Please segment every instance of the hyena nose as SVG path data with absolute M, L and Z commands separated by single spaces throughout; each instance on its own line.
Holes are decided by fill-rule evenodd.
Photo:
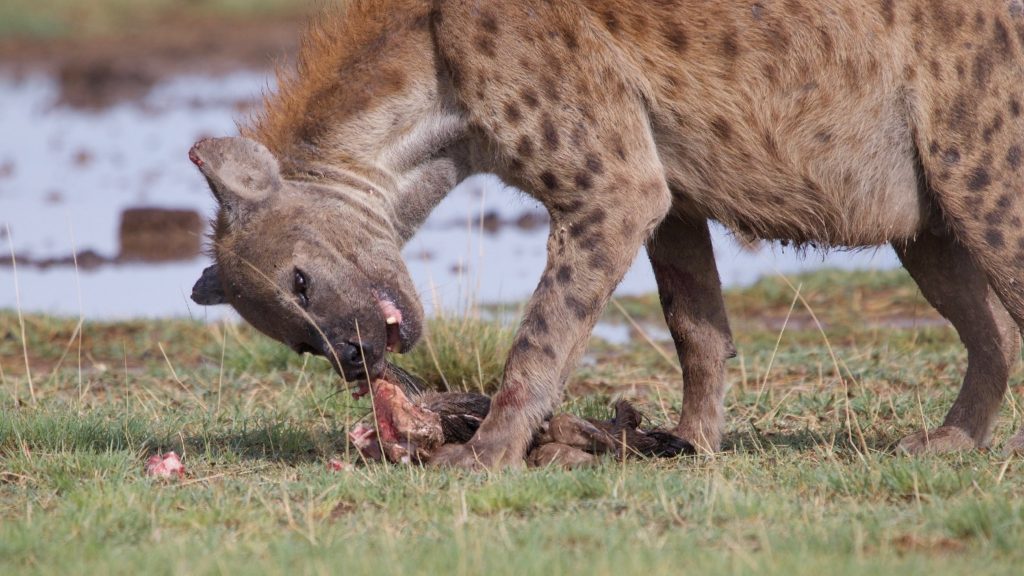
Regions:
M 352 342 L 345 342 L 340 352 L 340 360 L 349 367 L 362 366 L 363 362 L 363 349 L 359 344 Z
M 339 360 L 345 368 L 346 376 L 353 379 L 360 379 L 366 377 L 365 365 L 373 365 L 377 359 L 375 355 L 376 350 L 373 346 L 367 343 L 360 344 L 357 342 L 347 341 L 339 347 L 337 351 Z

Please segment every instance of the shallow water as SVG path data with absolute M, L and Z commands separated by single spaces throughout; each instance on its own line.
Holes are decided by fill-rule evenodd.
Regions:
M 241 72 L 221 77 L 184 76 L 160 84 L 144 99 L 97 111 L 83 111 L 57 106 L 58 88 L 48 76 L 0 79 L 0 250 L 38 259 L 59 257 L 89 249 L 111 258 L 119 252 L 118 228 L 121 212 L 130 207 L 162 207 L 194 210 L 208 218 L 215 205 L 202 178 L 187 159 L 188 148 L 200 137 L 235 133 L 235 123 L 273 80 L 263 73 Z M 481 215 L 492 214 L 504 221 L 539 211 L 539 205 L 524 194 L 504 187 L 492 177 L 474 177 L 456 189 L 437 209 L 405 251 L 411 273 L 428 306 L 464 309 L 469 300 L 484 303 L 522 300 L 530 295 L 544 266 L 546 226 L 525 229 L 507 224 L 487 233 L 480 225 Z M 188 298 L 192 284 L 209 261 L 202 255 L 189 260 L 167 263 L 103 264 L 89 271 L 57 266 L 41 269 L 24 265 L 16 270 L 0 265 L 0 308 L 20 307 L 25 311 L 113 319 L 133 317 L 192 316 L 202 318 L 221 317 L 223 311 L 198 308 Z M 723 283 L 731 286 L 748 284 L 765 274 L 792 273 L 823 267 L 854 268 L 892 268 L 899 263 L 889 248 L 849 253 L 805 255 L 778 247 L 751 252 L 741 249 L 722 228 L 715 228 L 715 247 Z M 646 293 L 656 289 L 649 266 L 642 254 L 619 288 L 618 294 Z

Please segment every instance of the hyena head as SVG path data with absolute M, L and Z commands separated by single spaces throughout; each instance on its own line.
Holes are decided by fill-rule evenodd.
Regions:
M 214 265 L 206 269 L 193 289 L 192 299 L 203 305 L 227 303 L 257 329 L 300 353 L 308 352 L 327 357 L 337 372 L 349 381 L 378 378 L 383 368 L 385 351 L 408 351 L 420 336 L 423 311 L 400 253 L 400 243 L 384 204 L 373 190 L 360 190 L 357 184 L 344 186 L 284 177 L 273 154 L 258 142 L 240 137 L 202 140 L 188 154 L 206 178 L 219 205 L 214 234 Z

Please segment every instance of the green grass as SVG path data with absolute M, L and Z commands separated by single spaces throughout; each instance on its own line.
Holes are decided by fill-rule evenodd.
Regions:
M 370 411 L 366 399 L 355 401 L 335 387 L 336 379 L 321 359 L 296 356 L 245 327 L 177 321 L 84 324 L 81 340 L 73 337 L 77 321 L 27 316 L 26 343 L 33 375 L 30 393 L 18 320 L 12 311 L 0 315 L 0 573 L 96 573 L 595 574 L 901 574 L 1018 573 L 1024 559 L 1024 463 L 995 451 L 917 458 L 895 456 L 890 447 L 904 434 L 939 422 L 957 390 L 966 357 L 953 330 L 936 322 L 904 274 L 821 274 L 792 278 L 824 327 L 823 336 L 800 303 L 781 332 L 794 295 L 771 280 L 727 295 L 740 356 L 729 363 L 728 426 L 725 450 L 713 456 L 657 461 L 604 462 L 593 470 L 469 474 L 385 465 L 358 465 L 351 472 L 331 473 L 324 465 L 332 456 L 356 461 L 345 441 L 346 430 Z M 600 414 L 617 397 L 631 398 L 659 425 L 676 415 L 680 400 L 675 366 L 641 338 L 623 347 L 596 341 L 569 386 L 565 410 Z M 427 342 L 405 365 L 441 386 L 440 369 L 450 386 L 476 387 L 498 374 L 509 333 L 492 323 L 446 317 L 431 323 Z M 155 481 L 141 474 L 146 456 L 170 448 L 183 454 L 188 473 L 185 482 Z M 1021 378 L 1017 374 L 997 428 L 1000 441 L 1020 425 Z M 657 322 L 656 298 L 636 298 L 622 305 L 642 327 Z M 621 321 L 622 313 L 610 307 L 608 321 Z
M 421 343 L 408 354 L 394 357 L 395 363 L 414 374 L 421 375 L 430 386 L 439 390 L 468 390 L 492 393 L 499 387 L 503 370 L 505 357 L 510 347 L 515 330 L 498 322 L 473 317 L 454 317 L 447 314 L 429 319 L 426 333 Z
M 308 13 L 311 7 L 324 4 L 318 0 L 60 0 L 4 0 L 0 5 L 0 38 L 35 38 L 40 39 L 66 37 L 86 38 L 137 33 L 142 29 L 159 25 L 169 18 L 177 20 L 200 17 L 231 19 L 285 17 L 301 16 Z

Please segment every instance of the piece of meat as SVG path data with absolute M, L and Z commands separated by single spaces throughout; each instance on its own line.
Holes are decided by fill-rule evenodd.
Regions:
M 364 396 L 369 393 L 369 385 L 365 382 L 360 382 L 355 385 L 351 390 L 351 395 L 353 399 L 358 399 Z
M 351 443 L 358 451 L 363 458 L 369 460 L 378 461 L 382 460 L 383 455 L 377 435 L 376 429 L 364 423 L 359 422 L 348 434 Z
M 429 458 L 430 452 L 445 441 L 441 423 L 441 418 L 437 413 L 426 409 L 409 400 L 402 388 L 384 379 L 379 379 L 370 385 L 377 428 L 377 436 L 385 456 L 391 461 L 399 463 L 421 462 Z
M 334 472 L 349 472 L 353 470 L 353 465 L 350 463 L 336 458 L 332 458 L 327 465 L 328 470 Z
M 183 479 L 185 474 L 185 469 L 178 455 L 173 451 L 160 455 L 153 455 L 147 461 L 145 467 L 145 475 L 158 478 L 174 478 Z
M 471 438 L 490 409 L 490 400 L 486 395 L 456 392 L 450 393 L 423 392 L 424 387 L 417 378 L 390 364 L 380 378 L 369 385 L 374 411 L 375 429 L 363 424 L 358 425 L 348 434 L 352 443 L 367 460 L 379 460 L 384 458 L 397 463 L 418 463 L 427 460 L 437 447 L 446 443 L 463 443 Z

